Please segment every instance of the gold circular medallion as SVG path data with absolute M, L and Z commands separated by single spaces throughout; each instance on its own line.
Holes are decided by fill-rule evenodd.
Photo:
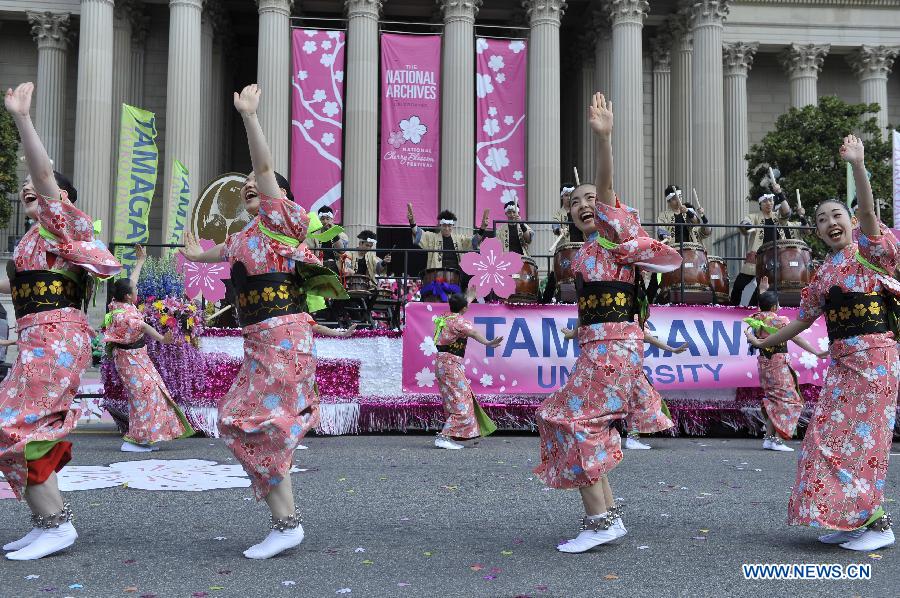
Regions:
M 189 229 L 198 239 L 207 239 L 222 244 L 228 235 L 240 231 L 250 222 L 251 218 L 240 195 L 240 190 L 246 180 L 246 174 L 232 172 L 220 175 L 208 184 L 196 202 L 190 216 Z

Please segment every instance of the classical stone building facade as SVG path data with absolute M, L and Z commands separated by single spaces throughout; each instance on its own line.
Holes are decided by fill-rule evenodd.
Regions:
M 593 145 L 584 125 L 585 105 L 594 89 L 607 92 L 616 110 L 616 188 L 648 220 L 663 206 L 662 188 L 669 182 L 696 189 L 713 222 L 735 222 L 747 207 L 746 152 L 789 107 L 815 103 L 818 97 L 833 94 L 849 101 L 879 102 L 881 124 L 900 123 L 900 77 L 891 70 L 900 45 L 900 0 L 438 0 L 33 0 L 0 0 L 0 85 L 6 87 L 28 79 L 37 82 L 36 124 L 57 166 L 73 176 L 88 213 L 109 218 L 120 103 L 129 102 L 157 113 L 161 170 L 151 226 L 159 240 L 172 155 L 190 167 L 195 190 L 220 171 L 249 168 L 243 133 L 231 107 L 230 92 L 256 80 L 265 91 L 260 117 L 272 145 L 279 170 L 288 169 L 290 36 L 291 25 L 348 29 L 344 173 L 345 223 L 374 228 L 378 202 L 378 30 L 444 32 L 441 205 L 457 212 L 463 225 L 474 220 L 474 35 L 526 37 L 530 40 L 527 177 L 531 219 L 549 219 L 556 207 L 560 180 L 569 179 L 574 165 L 588 181 L 593 175 Z

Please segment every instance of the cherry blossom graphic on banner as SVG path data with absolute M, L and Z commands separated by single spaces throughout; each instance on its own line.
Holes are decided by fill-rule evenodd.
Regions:
M 407 203 L 412 203 L 418 224 L 432 226 L 436 224 L 439 196 L 440 141 L 440 77 L 441 35 L 409 35 L 384 33 L 381 37 L 381 145 L 378 225 L 407 225 Z
M 476 38 L 477 75 L 476 87 L 476 215 L 490 208 L 492 221 L 505 219 L 503 205 L 512 200 L 518 200 L 521 218 L 527 218 L 525 185 L 526 159 L 527 46 L 524 40 L 506 40 L 486 38 Z
M 345 32 L 310 29 L 293 29 L 292 34 L 291 117 L 291 162 L 290 181 L 292 190 L 300 205 L 312 212 L 323 206 L 330 206 L 335 213 L 335 220 L 340 221 L 342 190 L 342 170 L 344 95 Z
M 484 298 L 492 291 L 501 298 L 506 298 L 515 292 L 516 286 L 515 278 L 522 268 L 522 260 L 519 254 L 504 251 L 501 242 L 495 238 L 486 238 L 480 245 L 478 253 L 470 252 L 463 255 L 460 261 L 463 271 L 472 276 L 469 285 L 475 288 L 477 297 Z

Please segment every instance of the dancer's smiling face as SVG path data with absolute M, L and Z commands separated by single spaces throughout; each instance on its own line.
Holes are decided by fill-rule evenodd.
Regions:
M 35 190 L 30 176 L 27 176 L 24 181 L 20 189 L 19 197 L 21 202 L 25 207 L 26 216 L 33 221 L 37 221 L 38 217 L 39 209 L 37 200 L 38 196 Z
M 251 171 L 248 175 L 246 180 L 240 191 L 241 197 L 245 204 L 245 207 L 250 214 L 254 216 L 257 214 L 259 207 L 259 199 L 255 172 Z
M 591 184 L 582 184 L 575 189 L 572 193 L 569 211 L 572 221 L 579 230 L 586 235 L 593 233 L 597 230 L 596 217 L 596 206 L 597 194 L 596 187 Z
M 836 200 L 827 200 L 819 204 L 815 211 L 816 229 L 816 235 L 821 239 L 834 251 L 840 251 L 853 241 L 852 232 L 857 225 L 857 219 L 851 215 L 846 205 Z

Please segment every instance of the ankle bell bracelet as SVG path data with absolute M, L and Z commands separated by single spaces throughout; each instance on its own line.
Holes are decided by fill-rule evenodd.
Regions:
M 288 530 L 297 528 L 302 522 L 302 517 L 300 514 L 298 507 L 295 511 L 294 515 L 282 518 L 278 518 L 272 517 L 271 529 L 282 532 Z
M 610 528 L 615 518 L 610 512 L 608 512 L 598 516 L 588 517 L 584 517 L 579 531 L 603 531 Z
M 58 528 L 59 526 L 72 520 L 74 516 L 69 503 L 65 503 L 61 511 L 46 515 L 42 515 L 32 514 L 32 523 L 35 528 L 47 529 Z
M 885 513 L 884 515 L 875 521 L 871 525 L 870 523 L 869 529 L 882 532 L 891 529 L 892 525 L 892 518 L 890 514 Z

